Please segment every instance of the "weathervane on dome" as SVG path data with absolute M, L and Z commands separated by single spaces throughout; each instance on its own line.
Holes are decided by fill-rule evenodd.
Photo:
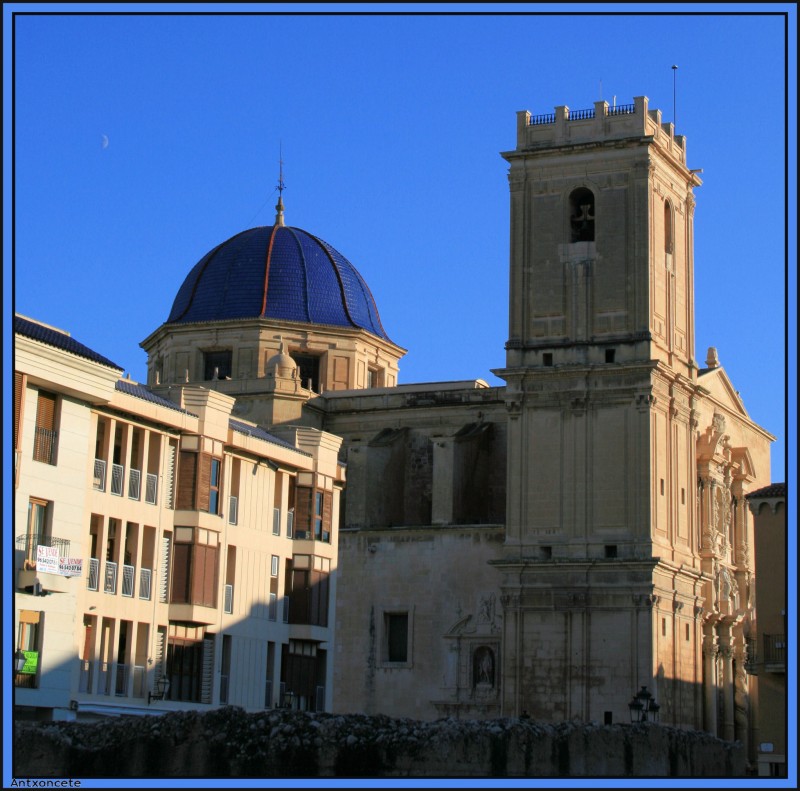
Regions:
M 279 194 L 278 202 L 276 205 L 276 211 L 275 226 L 284 226 L 284 207 L 282 199 L 282 193 L 285 188 L 282 169 L 283 164 L 282 155 L 282 145 L 281 143 L 279 162 L 279 181 L 277 187 Z

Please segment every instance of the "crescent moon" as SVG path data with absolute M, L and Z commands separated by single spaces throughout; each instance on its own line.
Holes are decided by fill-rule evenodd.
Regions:
M 109 145 L 109 138 L 105 135 L 106 134 L 102 135 L 102 148 L 106 149 Z

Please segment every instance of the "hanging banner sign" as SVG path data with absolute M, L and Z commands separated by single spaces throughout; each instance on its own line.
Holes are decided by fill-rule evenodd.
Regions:
M 75 576 L 81 576 L 83 572 L 83 558 L 69 558 L 60 557 L 57 548 L 37 545 L 37 554 L 36 571 L 40 572 L 70 577 Z

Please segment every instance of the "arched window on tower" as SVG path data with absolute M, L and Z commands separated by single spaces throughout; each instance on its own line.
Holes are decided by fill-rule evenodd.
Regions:
M 673 209 L 669 200 L 666 200 L 664 206 L 664 251 L 668 254 L 672 254 L 674 245 L 673 218 Z
M 593 193 L 587 188 L 578 188 L 571 193 L 569 198 L 570 210 L 570 228 L 571 234 L 570 239 L 572 243 L 576 242 L 595 241 L 595 201 Z

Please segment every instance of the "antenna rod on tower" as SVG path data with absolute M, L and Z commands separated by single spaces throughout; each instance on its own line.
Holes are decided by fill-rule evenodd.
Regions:
M 676 103 L 676 74 L 678 67 L 677 65 L 672 65 L 673 75 L 673 124 L 677 134 L 677 126 Z

